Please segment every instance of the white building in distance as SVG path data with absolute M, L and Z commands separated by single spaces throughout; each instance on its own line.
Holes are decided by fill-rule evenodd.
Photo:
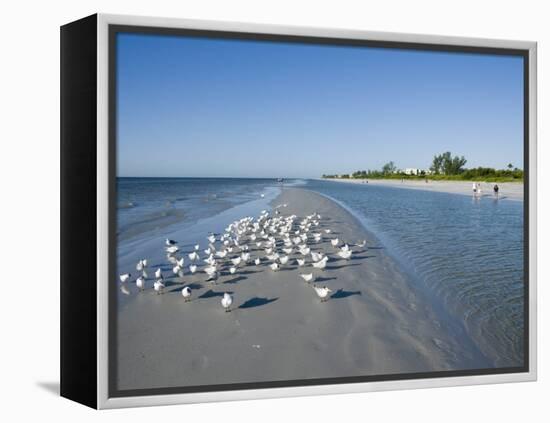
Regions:
M 430 175 L 432 172 L 429 170 L 422 169 L 416 168 L 406 168 L 405 170 L 404 168 L 404 173 L 408 175 L 419 175 L 423 174 L 426 175 Z

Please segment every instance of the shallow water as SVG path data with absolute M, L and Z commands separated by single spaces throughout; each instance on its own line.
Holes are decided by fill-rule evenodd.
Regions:
M 277 183 L 274 179 L 206 178 L 117 178 L 117 205 L 118 209 L 117 220 L 117 235 L 119 241 L 124 241 L 148 232 L 162 233 L 167 226 L 179 223 L 189 224 L 206 217 L 212 216 L 237 205 L 257 198 L 271 188 L 276 187 Z
M 309 181 L 305 188 L 330 196 L 349 207 L 382 242 L 389 254 L 393 256 L 440 300 L 448 311 L 462 322 L 466 330 L 482 351 L 497 367 L 518 366 L 523 365 L 523 292 L 524 286 L 523 263 L 523 201 L 496 200 L 489 196 L 478 199 L 469 196 L 362 184 L 346 184 L 328 181 Z
M 361 184 L 345 184 L 328 181 L 287 181 L 285 185 L 296 185 L 331 197 L 350 209 L 381 242 L 386 251 L 425 289 L 461 324 L 484 355 L 497 367 L 520 366 L 523 362 L 523 201 L 492 200 L 489 196 L 475 200 L 468 196 Z M 132 262 L 136 257 L 126 257 L 127 253 L 146 246 L 150 242 L 159 243 L 159 251 L 164 236 L 172 235 L 178 239 L 204 239 L 208 231 L 219 231 L 234 219 L 247 215 L 255 215 L 278 194 L 280 186 L 274 179 L 164 178 L 121 178 L 118 182 L 118 216 L 119 264 Z M 344 240 L 351 243 L 359 240 Z

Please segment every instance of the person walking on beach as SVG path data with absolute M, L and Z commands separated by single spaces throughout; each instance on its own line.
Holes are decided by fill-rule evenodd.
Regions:
M 498 197 L 499 191 L 499 187 L 496 183 L 493 188 L 494 193 L 496 197 Z
M 475 196 L 477 193 L 477 183 L 475 182 L 473 182 L 472 187 L 473 195 Z
M 478 181 L 477 186 L 477 192 L 480 196 L 482 192 L 481 188 L 481 185 Z

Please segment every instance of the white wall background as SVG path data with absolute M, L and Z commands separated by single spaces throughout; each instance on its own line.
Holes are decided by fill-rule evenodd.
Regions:
M 166 0 L 132 1 L 22 1 L 1 3 L 0 103 L 1 107 L 0 133 L 1 157 L 0 267 L 3 271 L 0 295 L 0 419 L 4 421 L 43 420 L 79 421 L 146 421 L 177 418 L 188 421 L 220 421 L 259 422 L 307 420 L 320 422 L 367 421 L 411 421 L 442 422 L 493 421 L 497 422 L 540 421 L 549 417 L 550 372 L 546 359 L 549 353 L 548 336 L 548 267 L 544 262 L 550 252 L 547 245 L 548 221 L 539 220 L 539 382 L 531 383 L 333 396 L 95 412 L 61 398 L 54 393 L 58 385 L 59 232 L 59 25 L 96 12 L 287 24 L 370 30 L 532 40 L 539 41 L 539 187 L 549 184 L 547 136 L 548 132 L 548 89 L 550 30 L 544 1 L 472 0 L 450 1 L 409 0 L 361 1 L 235 0 L 229 1 L 201 0 L 171 2 Z M 539 190 L 539 216 L 549 215 L 548 199 Z

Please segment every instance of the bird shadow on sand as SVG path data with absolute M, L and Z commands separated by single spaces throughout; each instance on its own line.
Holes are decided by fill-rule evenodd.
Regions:
M 358 255 L 361 254 L 366 253 L 368 250 L 368 248 L 361 248 L 363 249 L 359 249 L 353 250 L 354 254 Z M 357 248 L 355 247 L 351 246 L 354 248 Z
M 246 309 L 258 307 L 263 306 L 278 300 L 278 297 L 269 299 L 267 298 L 255 297 L 246 301 L 237 308 L 242 309 Z
M 331 295 L 331 299 L 338 299 L 345 298 L 356 295 L 362 295 L 361 291 L 346 291 L 342 289 L 338 289 L 335 293 Z
M 376 257 L 373 255 L 362 255 L 364 256 L 358 255 L 356 255 L 351 257 L 351 260 L 358 260 L 371 258 Z
M 278 271 L 292 271 L 297 269 L 298 268 L 297 266 L 289 265 L 282 265 L 279 269 Z
M 239 282 L 247 279 L 247 277 L 243 276 L 238 276 L 223 282 L 223 284 L 235 284 Z
M 189 288 L 194 290 L 203 288 L 203 285 L 199 283 L 193 282 L 194 283 L 185 284 L 185 286 L 189 287 Z
M 247 275 L 257 273 L 261 273 L 261 270 L 255 270 L 257 271 L 251 270 L 245 270 L 243 271 L 237 272 L 243 275 Z
M 182 288 L 185 286 L 185 287 L 189 287 L 192 290 L 197 290 L 203 288 L 203 285 L 198 283 L 190 283 L 188 284 L 181 284 L 175 288 L 167 292 L 172 293 L 180 293 Z
M 348 263 L 350 264 L 345 264 L 334 266 L 327 266 L 326 269 L 329 270 L 336 270 L 348 267 L 356 266 L 360 266 L 362 264 L 358 263 Z
M 165 280 L 164 283 L 166 288 L 178 287 L 182 287 L 186 284 L 182 281 L 178 281 L 173 279 L 171 280 Z
M 232 293 L 234 292 L 226 291 L 217 292 L 210 289 L 198 297 L 204 299 L 216 297 L 223 297 L 226 292 L 230 294 L 234 294 Z
M 335 277 L 319 277 L 315 279 L 316 284 L 318 282 L 325 282 L 333 280 L 337 280 L 337 278 Z

